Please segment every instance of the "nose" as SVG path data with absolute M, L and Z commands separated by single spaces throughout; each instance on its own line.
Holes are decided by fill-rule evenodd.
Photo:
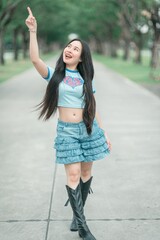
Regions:
M 73 51 L 73 48 L 70 48 L 66 51 L 71 52 Z

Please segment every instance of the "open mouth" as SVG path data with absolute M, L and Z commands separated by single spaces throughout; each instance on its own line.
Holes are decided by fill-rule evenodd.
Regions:
M 72 57 L 72 55 L 68 53 L 65 53 L 65 58 L 67 59 L 71 59 Z

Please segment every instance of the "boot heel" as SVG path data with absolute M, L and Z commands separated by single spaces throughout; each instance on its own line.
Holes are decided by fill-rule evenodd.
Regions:
M 78 231 L 78 228 L 75 216 L 74 215 L 70 226 L 70 231 L 74 231 L 72 232 Z

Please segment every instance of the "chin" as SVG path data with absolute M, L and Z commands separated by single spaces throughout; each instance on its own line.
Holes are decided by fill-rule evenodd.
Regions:
M 68 65 L 74 65 L 74 62 L 64 59 L 64 63 Z
M 64 56 L 63 61 L 65 64 L 69 64 L 69 61 L 66 59 L 65 58 Z

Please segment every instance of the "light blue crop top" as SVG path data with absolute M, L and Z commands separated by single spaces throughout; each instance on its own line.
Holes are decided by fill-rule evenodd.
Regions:
M 84 81 L 79 72 L 77 71 L 79 70 L 72 70 L 66 69 L 65 74 L 65 76 L 63 80 L 59 85 L 59 91 L 58 106 L 72 108 L 84 108 L 85 103 L 84 102 L 84 96 L 82 96 L 83 92 L 83 87 Z M 54 69 L 48 66 L 48 75 L 45 79 L 49 82 L 53 75 L 54 71 Z M 93 86 L 93 82 L 92 80 L 92 85 L 93 93 L 95 93 L 95 90 Z

